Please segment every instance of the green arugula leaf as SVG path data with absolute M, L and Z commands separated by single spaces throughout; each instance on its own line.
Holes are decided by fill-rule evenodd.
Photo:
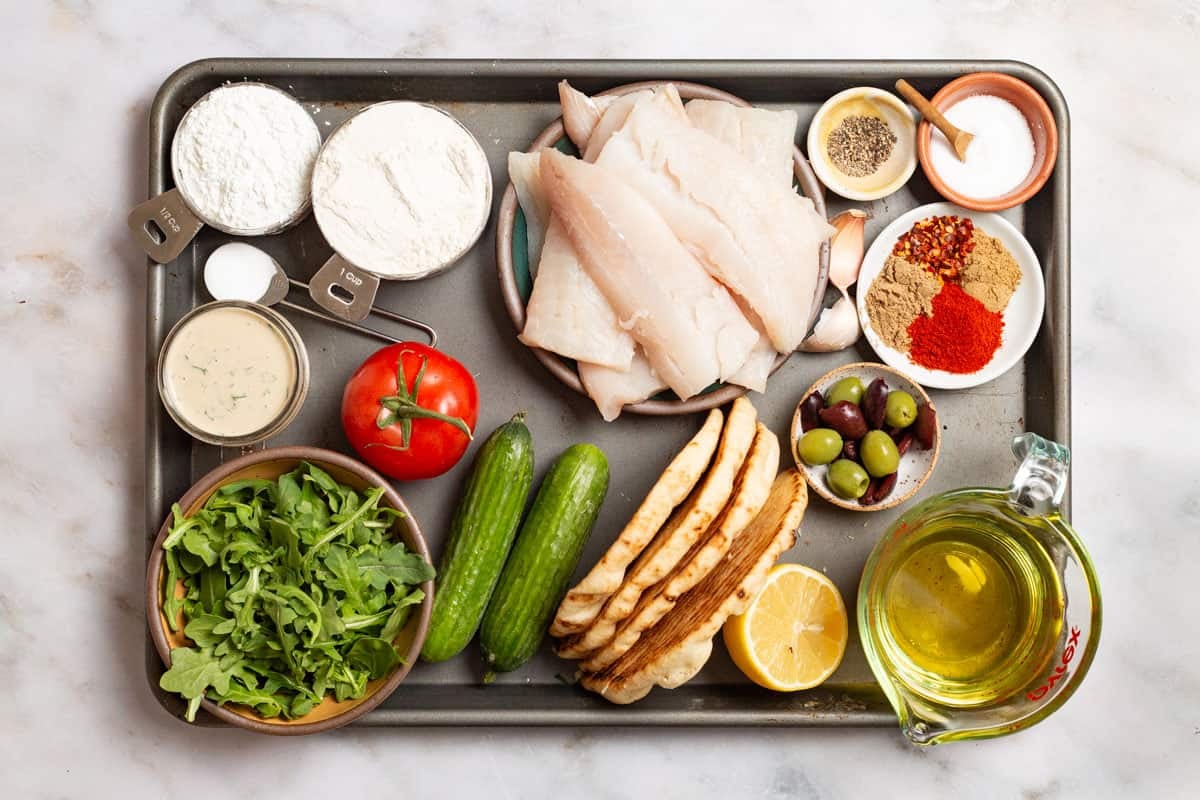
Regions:
M 371 585 L 378 589 L 386 587 L 390 583 L 399 586 L 419 584 L 434 578 L 435 570 L 425 559 L 418 554 L 407 551 L 403 543 L 396 543 L 382 550 L 377 557 L 360 556 L 357 561 L 359 568 Z
M 224 675 L 224 688 L 228 689 L 228 678 L 222 671 L 217 660 L 208 651 L 189 648 L 176 648 L 171 651 L 171 666 L 160 678 L 159 685 L 164 690 L 181 694 L 185 699 L 194 700 L 203 697 L 206 690 L 221 681 Z M 189 704 L 187 721 L 194 721 L 195 711 L 199 704 Z
M 400 599 L 387 619 L 380 633 L 380 638 L 392 643 L 409 619 L 413 606 L 420 604 L 426 594 L 420 589 L 415 589 Z
M 200 572 L 199 601 L 204 611 L 211 614 L 218 613 L 224 601 L 227 591 L 226 575 L 221 569 L 215 566 L 211 566 Z
M 183 598 L 177 596 L 177 589 L 178 581 L 182 576 L 176 555 L 173 550 L 166 550 L 164 554 L 166 569 L 162 590 L 163 600 L 163 611 L 171 631 L 177 631 L 179 627 L 178 617 L 183 605 Z
M 360 638 L 352 646 L 345 656 L 348 664 L 359 667 L 365 670 L 371 679 L 379 678 L 387 674 L 399 661 L 399 656 L 391 642 L 378 638 Z
M 186 636 L 199 647 L 204 648 L 212 647 L 223 641 L 224 635 L 215 633 L 216 628 L 223 625 L 225 621 L 222 617 L 211 614 L 204 614 L 193 618 L 187 623 L 184 631 Z

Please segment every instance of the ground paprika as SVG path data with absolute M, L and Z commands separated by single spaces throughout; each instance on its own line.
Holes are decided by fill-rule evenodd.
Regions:
M 930 316 L 920 315 L 907 328 L 912 343 L 909 355 L 913 362 L 923 367 L 957 373 L 972 373 L 982 369 L 992 358 L 1001 343 L 1004 322 L 1001 314 L 989 311 L 981 302 L 965 292 L 959 285 L 947 281 L 932 301 L 932 312 Z

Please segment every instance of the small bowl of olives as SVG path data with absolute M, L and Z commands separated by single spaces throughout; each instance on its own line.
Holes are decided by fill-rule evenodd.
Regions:
M 881 364 L 863 362 L 844 365 L 825 374 L 806 391 L 797 406 L 791 425 L 791 449 L 796 463 L 812 489 L 831 504 L 853 511 L 876 511 L 893 507 L 912 497 L 922 487 L 937 463 L 941 440 L 936 409 L 921 386 L 897 370 Z

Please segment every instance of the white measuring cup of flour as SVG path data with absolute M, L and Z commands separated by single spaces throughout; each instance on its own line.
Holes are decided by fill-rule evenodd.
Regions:
M 270 307 L 277 305 L 296 313 L 370 336 L 388 343 L 400 343 L 404 341 L 372 328 L 339 319 L 286 300 L 290 288 L 309 289 L 309 285 L 289 277 L 278 262 L 269 254 L 251 244 L 239 242 L 229 242 L 215 249 L 205 261 L 203 279 L 208 293 L 217 301 L 237 300 Z M 429 341 L 429 346 L 436 347 L 438 334 L 430 325 L 382 308 L 372 307 L 371 311 L 386 318 L 423 332 Z
M 278 160 L 280 154 L 294 155 L 293 172 L 309 175 L 321 142 L 320 130 L 301 103 L 285 91 L 265 83 L 246 81 L 221 86 L 208 92 L 189 108 L 180 121 L 172 141 L 171 166 L 175 187 L 138 205 L 130 212 L 127 222 L 136 242 L 157 263 L 173 261 L 206 225 L 232 235 L 257 236 L 278 233 L 298 223 L 311 208 L 307 178 L 302 187 L 287 186 L 286 206 L 270 219 L 249 227 L 236 225 L 204 211 L 202 177 L 192 177 L 181 169 L 184 162 L 181 150 L 186 144 L 179 134 L 196 129 L 196 136 L 204 135 L 204 126 L 216 124 L 214 103 L 229 100 L 228 92 L 239 92 L 243 99 L 264 90 L 270 95 L 256 94 L 264 114 L 259 116 L 268 126 L 257 144 L 270 150 L 271 157 Z M 242 114 L 238 124 L 244 126 L 253 115 Z M 244 168 L 233 163 L 229 168 L 232 173 Z
M 314 275 L 308 286 L 311 298 L 331 314 L 351 322 L 363 320 L 370 311 L 382 280 L 417 280 L 440 273 L 454 265 L 478 242 L 490 218 L 493 186 L 491 172 L 485 152 L 477 139 L 462 123 L 447 112 L 430 104 L 396 100 L 372 104 L 360 110 L 340 124 L 327 138 L 318 155 L 313 170 L 312 188 L 314 216 L 320 229 L 335 253 Z M 412 111 L 416 109 L 432 110 L 439 116 L 431 117 L 424 110 L 416 115 L 425 117 L 457 146 L 456 154 L 472 169 L 471 175 L 478 178 L 478 186 L 471 188 L 468 214 L 475 211 L 468 232 L 460 237 L 461 245 L 435 262 L 409 272 L 383 269 L 347 252 L 346 237 L 333 227 L 344 225 L 349 217 L 357 217 L 362 224 L 372 225 L 371 217 L 381 214 L 378 204 L 363 202 L 353 214 L 324 212 L 330 177 L 345 180 L 349 170 L 334 160 L 357 140 L 363 140 L 366 131 L 374 129 L 376 119 L 368 116 Z M 398 180 L 391 163 L 377 168 L 395 186 Z M 412 198 L 420 203 L 426 186 L 413 185 Z M 411 188 L 407 185 L 394 188 L 398 195 Z M 363 123 L 368 119 L 372 128 Z

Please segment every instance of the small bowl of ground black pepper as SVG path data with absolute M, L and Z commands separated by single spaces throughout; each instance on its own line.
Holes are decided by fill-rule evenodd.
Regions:
M 848 199 L 864 201 L 879 199 L 893 193 L 907 182 L 916 168 L 916 122 L 912 112 L 898 97 L 884 90 L 870 87 L 858 87 L 845 90 L 833 96 L 821 106 L 809 127 L 807 145 L 809 161 L 820 180 L 832 191 Z
M 1044 311 L 1044 287 L 1041 266 L 1029 242 L 1011 223 L 996 214 L 974 211 L 947 202 L 917 207 L 895 220 L 879 234 L 865 255 L 858 283 L 857 305 L 864 335 L 881 360 L 927 388 L 962 389 L 988 383 L 1018 364 L 1038 334 Z

